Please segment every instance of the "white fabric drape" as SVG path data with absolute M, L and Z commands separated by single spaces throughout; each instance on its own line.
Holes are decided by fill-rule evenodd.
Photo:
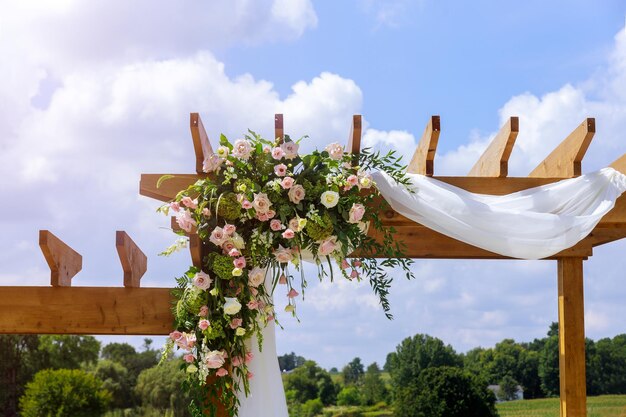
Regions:
M 480 248 L 506 256 L 524 259 L 539 259 L 551 256 L 574 245 L 588 235 L 605 214 L 613 208 L 616 200 L 626 189 L 626 176 L 610 167 L 578 177 L 501 196 L 475 194 L 424 175 L 410 174 L 411 187 L 416 193 L 411 193 L 383 172 L 376 172 L 372 174 L 377 187 L 393 209 L 404 216 L 438 232 Z

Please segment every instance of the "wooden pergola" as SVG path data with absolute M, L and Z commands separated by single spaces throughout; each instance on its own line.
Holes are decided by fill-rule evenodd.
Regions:
M 127 234 L 121 230 L 116 233 L 116 246 L 124 274 L 123 287 L 74 287 L 71 280 L 82 268 L 82 256 L 48 231 L 41 230 L 39 244 L 51 271 L 51 285 L 46 287 L 0 286 L 0 333 L 127 335 L 168 335 L 172 322 L 170 288 L 142 288 L 139 282 L 147 267 L 147 258 Z M 559 350 L 562 417 L 586 417 L 585 356 L 583 279 L 583 261 L 592 256 L 594 247 L 626 237 L 626 196 L 621 196 L 612 211 L 607 214 L 590 234 L 575 246 L 546 259 L 558 261 Z M 437 179 L 475 193 L 502 195 L 581 175 L 581 163 L 595 133 L 595 121 L 592 117 L 585 120 L 547 157 L 526 177 L 508 177 L 508 163 L 519 129 L 518 117 L 510 117 L 466 177 L 436 175 Z M 397 238 L 407 244 L 406 256 L 413 258 L 470 259 L 503 259 L 507 258 L 445 236 L 412 221 L 391 210 L 381 213 L 385 226 L 395 228 Z M 178 174 L 158 187 L 157 183 L 162 174 L 141 174 L 140 194 L 161 201 L 171 201 L 180 190 L 207 176 L 202 171 L 203 159 L 214 152 L 198 113 L 191 113 L 190 125 L 196 159 L 196 172 L 192 174 Z M 441 130 L 439 116 L 431 116 L 408 168 L 409 172 L 433 176 L 435 155 Z M 353 153 L 359 153 L 361 138 L 361 115 L 354 115 L 346 149 Z M 189 247 L 193 264 L 199 267 L 206 250 L 197 235 L 191 233 Z M 275 137 L 284 138 L 283 116 L 278 113 L 275 117 Z M 626 154 L 610 166 L 626 174 Z

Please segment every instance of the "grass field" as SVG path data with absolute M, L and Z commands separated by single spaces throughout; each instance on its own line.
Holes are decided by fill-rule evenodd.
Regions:
M 497 408 L 501 417 L 559 417 L 559 398 L 552 398 L 550 399 L 528 400 L 515 401 L 498 404 Z M 588 417 L 626 417 L 626 395 L 617 395 L 613 396 L 588 397 Z

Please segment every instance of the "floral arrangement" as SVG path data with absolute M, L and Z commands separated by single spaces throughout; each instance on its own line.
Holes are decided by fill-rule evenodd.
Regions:
M 256 334 L 260 350 L 262 343 L 262 330 L 269 321 L 277 319 L 272 299 L 272 292 L 285 293 L 288 301 L 285 312 L 296 315 L 296 300 L 307 286 L 302 263 L 308 260 L 317 265 L 319 279 L 335 279 L 335 273 L 331 261 L 337 262 L 343 278 L 350 280 L 368 279 L 387 316 L 391 318 L 387 295 L 392 280 L 386 270 L 401 268 L 411 279 L 410 260 L 403 257 L 403 245 L 392 237 L 393 229 L 383 227 L 377 212 L 368 209 L 376 199 L 378 205 L 384 203 L 369 173 L 373 170 L 382 170 L 404 185 L 409 186 L 399 159 L 392 151 L 385 155 L 365 149 L 358 155 L 349 154 L 336 142 L 322 150 L 303 155 L 298 154 L 300 140 L 269 141 L 250 131 L 248 135 L 231 143 L 222 134 L 217 151 L 204 161 L 204 170 L 208 175 L 177 195 L 174 201 L 159 208 L 165 215 L 175 212 L 180 234 L 197 233 L 208 249 L 201 268 L 191 267 L 177 282 L 177 288 L 173 289 L 175 325 L 164 351 L 165 359 L 175 347 L 184 351 L 184 369 L 189 376 L 185 386 L 195 394 L 191 409 L 193 416 L 203 416 L 203 408 L 216 415 L 215 402 L 223 403 L 232 416 L 237 415 L 239 403 L 237 392 L 249 393 L 249 379 L 253 377 L 246 366 L 253 358 L 247 340 Z M 162 254 L 169 255 L 187 244 L 184 236 Z M 371 226 L 378 231 L 379 241 L 366 233 Z M 357 258 L 348 258 L 357 247 Z

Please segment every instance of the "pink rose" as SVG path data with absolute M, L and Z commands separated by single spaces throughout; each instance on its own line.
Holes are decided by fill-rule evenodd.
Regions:
M 290 141 L 281 144 L 281 148 L 284 152 L 284 157 L 287 159 L 291 160 L 297 157 L 298 156 L 298 152 L 299 146 L 296 142 Z
M 204 319 L 203 319 L 199 321 L 198 326 L 201 330 L 205 330 L 210 326 L 210 322 L 208 320 Z
M 289 198 L 292 203 L 296 204 L 300 203 L 301 200 L 304 199 L 306 193 L 302 185 L 298 184 L 296 184 L 289 189 L 288 196 Z
M 217 376 L 219 377 L 223 377 L 227 375 L 228 375 L 228 371 L 224 368 L 219 368 L 216 373 Z
M 282 237 L 286 239 L 290 239 L 294 238 L 295 234 L 295 232 L 291 229 L 289 228 L 282 233 Z
M 224 160 L 220 158 L 216 155 L 212 154 L 203 161 L 203 172 L 208 173 L 219 170 L 221 166 L 221 165 Z
M 284 177 L 286 174 L 287 170 L 287 166 L 283 164 L 279 164 L 274 167 L 274 171 L 276 175 L 280 177 Z
M 272 149 L 271 153 L 273 158 L 277 160 L 278 160 L 282 159 L 285 155 L 285 153 L 283 149 L 279 147 L 276 147 Z
M 286 263 L 292 260 L 293 255 L 292 254 L 291 250 L 287 248 L 285 248 L 281 245 L 279 245 L 279 247 L 274 253 L 275 258 L 281 263 Z
M 227 239 L 222 245 L 222 249 L 225 254 L 229 254 L 232 250 L 232 249 L 236 249 L 235 245 L 232 239 Z
M 195 358 L 193 354 L 189 353 L 184 355 L 183 358 L 185 362 L 190 363 L 194 362 Z
M 254 194 L 254 199 L 252 203 L 254 209 L 259 213 L 267 213 L 270 209 L 272 203 L 269 199 L 265 193 Z
M 298 296 L 299 294 L 296 290 L 292 288 L 288 293 L 287 296 L 289 298 L 294 298 Z
M 189 210 L 185 210 L 179 212 L 176 217 L 177 223 L 181 229 L 188 233 L 192 232 L 192 228 L 196 226 L 197 222 L 193 219 L 191 214 Z
M 243 321 L 242 318 L 233 318 L 230 323 L 230 325 L 231 329 L 235 329 L 241 326 Z
M 211 233 L 209 240 L 214 244 L 217 246 L 221 246 L 226 240 L 226 236 L 223 229 L 217 225 Z
M 283 284 L 281 285 L 287 284 L 287 279 L 285 275 L 283 274 L 282 273 L 279 279 L 279 284 Z
M 192 200 L 190 197 L 186 196 L 182 198 L 181 202 L 187 207 L 192 209 L 196 209 L 198 204 L 197 198 Z
M 358 178 L 356 175 L 352 174 L 353 175 L 348 176 L 347 181 L 348 185 L 351 187 L 358 185 Z
M 240 367 L 243 362 L 242 358 L 240 356 L 236 356 L 232 358 L 232 365 L 235 367 Z
M 239 268 L 241 269 L 245 268 L 246 264 L 246 260 L 245 257 L 240 257 L 233 260 L 233 264 L 235 268 Z
M 294 218 L 289 221 L 289 228 L 297 232 L 300 231 L 299 224 L 299 222 L 297 218 Z
M 198 288 L 202 290 L 208 290 L 213 281 L 208 274 L 201 271 L 197 273 L 193 279 L 193 284 Z
M 224 364 L 225 361 L 223 356 L 221 352 L 219 351 L 209 351 L 205 356 L 205 363 L 208 368 L 212 369 L 216 369 L 221 368 Z
M 325 149 L 329 154 L 330 157 L 335 160 L 339 160 L 343 157 L 344 151 L 343 146 L 337 143 L 330 143 Z
M 353 204 L 349 212 L 349 222 L 352 223 L 359 223 L 362 219 L 365 213 L 365 209 L 364 205 L 356 203 L 354 204 Z
M 175 212 L 179 212 L 181 207 L 179 206 L 181 205 L 177 202 L 171 202 L 169 206 L 171 210 Z
M 281 224 L 280 220 L 275 219 L 270 222 L 270 228 L 274 231 L 278 231 L 283 229 L 285 227 Z
M 254 354 L 251 352 L 247 352 L 245 355 L 245 362 L 246 364 L 250 363 L 253 359 L 254 358 Z
M 232 155 L 243 160 L 247 160 L 250 156 L 252 149 L 250 142 L 244 139 L 239 139 L 234 142 L 232 151 Z
M 252 208 L 253 206 L 251 202 L 246 199 L 244 199 L 241 204 L 243 209 L 245 209 L 247 210 Z
M 232 257 L 237 257 L 241 255 L 240 251 L 235 247 L 234 247 L 228 251 L 228 255 Z
M 335 236 L 331 236 L 320 243 L 320 245 L 318 249 L 318 255 L 325 256 L 329 255 L 330 254 L 335 251 L 338 247 L 338 245 L 336 241 L 337 238 Z
M 281 181 L 281 185 L 283 189 L 290 189 L 294 184 L 294 179 L 291 177 L 286 177 Z
M 267 213 L 257 213 L 256 218 L 260 221 L 264 222 L 269 220 L 270 219 Z
M 248 277 L 249 285 L 253 287 L 257 287 L 263 283 L 265 279 L 265 270 L 264 270 L 259 267 L 255 267 L 250 271 L 248 273 Z
M 275 211 L 270 209 L 267 213 L 268 219 L 273 219 L 271 218 L 275 217 L 276 213 Z
M 226 224 L 223 228 L 223 232 L 227 235 L 229 236 L 233 234 L 236 230 L 236 226 L 231 224 Z
M 199 310 L 198 316 L 203 317 L 209 316 L 208 315 L 208 306 L 204 305 L 200 307 L 200 312 Z
M 177 341 L 182 338 L 183 334 L 180 331 L 176 330 L 169 334 L 170 339 L 174 341 Z
M 259 306 L 259 302 L 255 300 L 252 300 L 247 303 L 247 305 L 248 309 L 253 310 L 257 309 Z

